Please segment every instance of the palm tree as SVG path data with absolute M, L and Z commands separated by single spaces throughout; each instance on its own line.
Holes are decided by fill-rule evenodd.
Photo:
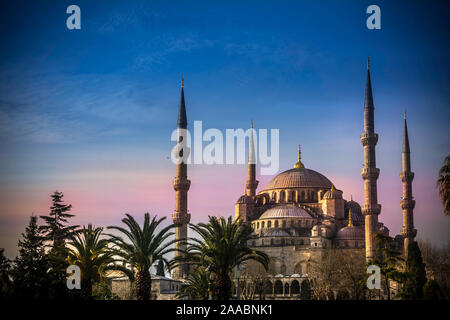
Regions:
M 149 300 L 151 291 L 151 277 L 149 269 L 157 260 L 162 260 L 167 266 L 169 263 L 163 255 L 175 250 L 169 247 L 174 241 L 164 242 L 175 233 L 169 232 L 174 226 L 170 225 L 157 232 L 156 230 L 160 223 L 166 219 L 164 217 L 158 220 L 155 215 L 151 220 L 149 213 L 145 213 L 144 223 L 142 229 L 131 215 L 126 214 L 126 218 L 121 220 L 128 228 L 128 230 L 121 227 L 111 226 L 107 229 L 114 229 L 119 231 L 124 234 L 130 242 L 126 242 L 122 237 L 110 234 L 110 241 L 115 245 L 113 249 L 114 255 L 120 257 L 122 262 L 129 264 L 136 273 L 135 278 L 136 299 L 141 300 Z
M 178 298 L 186 298 L 196 300 L 208 300 L 209 294 L 209 282 L 208 275 L 205 269 L 200 267 L 201 268 L 196 268 L 191 271 L 188 276 L 186 280 L 186 284 L 182 285 L 182 286 L 176 296 Z
M 71 264 L 75 264 L 80 267 L 81 275 L 81 283 L 82 293 L 85 298 L 90 299 L 92 296 L 92 286 L 103 278 L 106 270 L 112 268 L 114 261 L 113 255 L 111 251 L 108 247 L 108 239 L 100 239 L 104 228 L 99 227 L 95 228 L 90 223 L 87 228 L 84 225 L 82 229 L 77 231 L 72 235 L 67 247 L 68 256 L 67 261 Z
M 190 225 L 193 230 L 200 236 L 200 239 L 195 238 L 191 238 L 186 250 L 183 254 L 176 258 L 172 265 L 175 266 L 185 263 L 189 266 L 206 269 L 214 270 L 215 276 L 214 286 L 215 288 L 215 296 L 220 300 L 229 300 L 231 297 L 231 282 L 230 275 L 234 267 L 241 265 L 244 261 L 253 260 L 262 264 L 267 271 L 268 268 L 269 258 L 265 253 L 249 248 L 247 242 L 251 238 L 252 230 L 251 226 L 245 223 L 240 219 L 233 221 L 231 217 L 227 219 L 220 217 L 218 218 L 210 216 L 208 224 L 202 223 L 195 225 Z
M 445 214 L 450 217 L 450 155 L 445 158 L 445 159 L 443 167 L 440 169 L 439 173 L 439 177 L 437 181 L 437 187 L 439 188 L 439 192 L 440 196 L 444 209 Z

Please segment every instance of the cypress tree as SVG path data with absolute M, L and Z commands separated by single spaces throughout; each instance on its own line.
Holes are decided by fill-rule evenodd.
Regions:
M 417 300 L 423 298 L 423 290 L 424 286 L 427 281 L 426 276 L 425 265 L 423 262 L 421 252 L 416 240 L 409 245 L 408 251 L 408 255 L 406 263 L 406 268 L 407 278 L 404 285 L 402 295 L 404 299 L 411 300 Z
M 157 267 L 156 275 L 165 277 L 164 262 L 163 260 L 159 260 Z
M 4 254 L 4 249 L 0 247 L 0 300 L 3 300 L 11 297 L 11 289 L 12 289 L 10 277 L 11 266 L 11 262 Z

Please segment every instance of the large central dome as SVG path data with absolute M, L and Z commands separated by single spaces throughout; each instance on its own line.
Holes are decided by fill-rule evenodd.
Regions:
M 323 175 L 313 170 L 305 168 L 295 168 L 283 172 L 278 175 L 271 180 L 266 186 L 265 190 L 277 189 L 292 188 L 317 188 L 328 189 L 332 187 L 332 182 L 327 178 Z

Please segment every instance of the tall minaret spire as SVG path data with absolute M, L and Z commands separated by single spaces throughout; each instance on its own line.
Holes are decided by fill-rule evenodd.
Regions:
M 254 142 L 254 134 L 255 132 L 253 128 L 253 121 L 251 121 L 251 133 L 249 143 L 248 169 L 248 179 L 246 182 L 246 195 L 254 197 L 256 194 L 256 190 L 259 182 L 256 178 L 256 158 Z
M 190 215 L 187 208 L 187 194 L 190 187 L 190 180 L 187 179 L 187 165 L 181 158 L 186 159 L 189 155 L 189 150 L 186 144 L 184 137 L 186 137 L 187 122 L 184 92 L 184 80 L 182 75 L 181 82 L 181 93 L 180 102 L 177 125 L 178 131 L 178 143 L 181 144 L 181 149 L 177 158 L 182 160 L 177 163 L 176 176 L 173 182 L 173 186 L 175 190 L 176 197 L 175 206 L 175 210 L 172 215 L 173 222 L 175 226 L 175 240 L 181 240 L 175 243 L 175 249 L 182 250 L 186 250 L 186 244 L 185 240 L 187 239 L 187 225 L 190 220 Z M 187 266 L 182 265 L 174 269 L 173 276 L 174 279 L 181 279 L 187 277 Z M 180 255 L 181 251 L 175 251 L 174 256 L 176 257 Z
M 400 177 L 402 181 L 403 189 L 403 193 L 401 202 L 400 202 L 403 213 L 403 225 L 401 233 L 404 238 L 404 249 L 405 257 L 408 258 L 408 250 L 409 244 L 413 242 L 417 232 L 414 228 L 413 217 L 413 210 L 415 206 L 415 200 L 413 200 L 412 191 L 412 182 L 415 174 L 411 171 L 410 154 L 410 150 L 407 126 L 406 113 L 405 111 L 404 116 L 404 131 L 403 135 L 402 158 L 402 172 L 400 173 Z
M 373 260 L 375 255 L 374 240 L 373 235 L 377 232 L 378 224 L 378 216 L 381 211 L 381 206 L 378 202 L 377 197 L 377 178 L 378 180 L 380 170 L 376 166 L 375 146 L 376 146 L 378 139 L 378 135 L 374 131 L 374 107 L 372 89 L 370 74 L 370 62 L 368 57 L 367 64 L 367 75 L 364 105 L 364 131 L 361 135 L 361 140 L 364 151 L 364 166 L 361 171 L 361 174 L 364 181 L 364 193 L 365 199 L 362 211 L 365 217 L 365 238 L 366 260 L 368 261 Z

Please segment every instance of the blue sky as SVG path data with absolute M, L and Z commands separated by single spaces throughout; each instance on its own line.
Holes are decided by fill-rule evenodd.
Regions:
M 97 224 L 106 224 L 104 216 L 115 220 L 126 211 L 156 210 L 162 215 L 169 215 L 173 207 L 173 191 L 170 185 L 175 170 L 168 158 L 171 149 L 170 134 L 176 122 L 181 72 L 184 76 L 189 123 L 202 119 L 204 128 L 246 128 L 253 118 L 256 128 L 280 128 L 280 171 L 290 168 L 296 160 L 297 144 L 302 143 L 304 165 L 327 175 L 348 198 L 351 192 L 358 201 L 362 202 L 362 148 L 358 137 L 361 132 L 366 60 L 370 55 L 375 106 L 376 130 L 380 135 L 377 151 L 378 166 L 381 170 L 379 185 L 383 210 L 380 220 L 385 220 L 395 235 L 401 223 L 399 201 L 401 186 L 399 176 L 403 109 L 407 110 L 414 170 L 419 234 L 436 241 L 448 241 L 449 220 L 443 217 L 434 185 L 439 167 L 449 151 L 449 40 L 449 4 L 443 1 L 137 1 L 97 1 L 1 1 L 0 6 L 0 157 L 1 219 L 0 241 L 12 246 L 31 212 L 45 213 L 49 193 L 60 188 L 74 205 L 80 223 L 87 223 L 87 217 L 98 217 Z M 191 190 L 190 209 L 201 217 L 218 212 L 233 213 L 234 200 L 243 192 L 245 168 L 199 167 L 191 168 L 190 177 L 200 188 Z M 135 182 L 145 178 L 161 182 L 147 186 L 166 194 L 145 204 L 133 199 L 106 205 L 84 201 L 90 196 L 102 194 L 105 202 L 123 192 L 138 189 Z M 75 3 L 81 7 L 81 30 L 67 30 L 66 25 L 66 7 Z M 381 30 L 367 30 L 365 8 L 376 3 L 381 9 Z M 214 191 L 227 176 L 230 186 L 228 192 L 207 205 L 201 196 L 202 188 Z M 214 181 L 205 173 L 211 170 L 219 177 Z M 73 203 L 77 199 L 85 205 Z

